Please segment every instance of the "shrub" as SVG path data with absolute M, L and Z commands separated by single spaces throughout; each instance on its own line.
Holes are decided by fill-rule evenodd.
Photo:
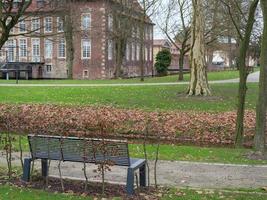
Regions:
M 164 49 L 160 51 L 159 51 L 156 57 L 156 61 L 155 66 L 156 70 L 159 75 L 165 75 L 167 74 L 167 70 L 171 63 L 171 54 L 169 50 L 165 49 Z

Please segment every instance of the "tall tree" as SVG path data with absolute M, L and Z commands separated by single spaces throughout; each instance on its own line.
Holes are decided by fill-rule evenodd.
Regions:
M 204 95 L 202 96 L 207 96 L 211 94 L 207 78 L 207 68 L 205 58 L 205 38 L 204 40 L 205 30 L 204 15 L 203 0 L 192 0 L 193 12 L 193 16 L 191 30 L 191 47 L 190 60 L 191 70 L 190 83 L 188 91 L 188 95 L 191 96 L 196 95 L 194 96 Z
M 9 38 L 11 34 L 10 33 L 13 27 L 14 28 L 16 25 L 20 20 L 20 19 L 25 13 L 27 9 L 28 9 L 32 2 L 32 0 L 22 0 L 18 2 L 17 0 L 9 0 L 7 1 L 0 1 L 0 49 L 2 48 L 5 43 Z
M 190 46 L 189 42 L 190 38 L 190 26 L 191 20 L 189 16 L 190 16 L 191 12 L 189 8 L 191 5 L 188 0 L 169 0 L 167 3 L 166 9 L 164 10 L 165 16 L 163 17 L 161 16 L 159 20 L 158 24 L 161 29 L 175 48 L 179 51 L 179 76 L 178 80 L 182 82 L 183 78 L 184 60 L 186 55 L 190 50 Z M 163 23 L 160 19 L 164 19 Z M 177 20 L 173 20 L 174 17 Z M 163 8 L 161 9 L 164 9 L 164 5 Z
M 122 77 L 123 62 L 125 57 L 126 48 L 132 35 L 133 29 L 133 27 L 136 27 L 136 20 L 134 20 L 134 12 L 133 14 L 134 9 L 133 6 L 134 6 L 133 2 L 128 2 L 121 0 L 117 1 L 112 4 L 112 8 L 108 18 L 109 18 L 109 24 L 108 31 L 111 36 L 112 40 L 113 42 L 114 40 L 115 50 L 115 64 L 114 77 L 117 78 Z
M 261 67 L 260 72 L 259 93 L 257 106 L 256 113 L 256 134 L 254 140 L 254 145 L 256 149 L 257 150 L 262 152 L 263 153 L 265 152 L 266 134 L 266 128 L 267 100 L 267 49 L 267 1 L 265 0 L 261 0 L 261 5 L 263 16 L 264 25 L 264 29 L 262 37 L 261 52 Z
M 242 4 L 237 2 L 233 0 L 228 0 L 228 2 L 222 0 L 225 6 L 235 28 L 238 35 L 238 38 L 240 42 L 239 54 L 238 57 L 237 66 L 239 70 L 239 75 L 240 79 L 238 91 L 238 103 L 236 123 L 236 128 L 235 133 L 236 131 L 235 142 L 236 146 L 238 147 L 242 146 L 243 141 L 244 127 L 244 122 L 245 104 L 247 89 L 247 78 L 249 73 L 249 69 L 246 65 L 247 52 L 249 48 L 250 40 L 255 20 L 255 15 L 257 7 L 259 0 L 253 0 L 248 3 L 248 16 L 243 20 L 245 24 L 243 30 L 240 24 L 240 17 L 235 18 L 235 13 L 233 13 L 233 6 L 239 11 L 239 15 L 246 16 L 242 9 Z
M 140 80 L 143 81 L 144 81 L 145 65 L 145 44 L 146 34 L 146 30 L 148 30 L 146 25 L 149 23 L 149 18 L 156 12 L 157 4 L 160 1 L 158 0 L 139 0 L 139 2 L 142 8 L 140 19 L 141 20 L 140 27 L 140 37 L 139 35 L 140 41 Z

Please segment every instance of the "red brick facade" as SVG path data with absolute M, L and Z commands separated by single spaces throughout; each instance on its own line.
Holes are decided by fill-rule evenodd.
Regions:
M 73 28 L 74 60 L 73 67 L 73 79 L 106 79 L 114 77 L 115 65 L 115 49 L 113 44 L 112 57 L 113 58 L 109 59 L 108 44 L 109 35 L 108 31 L 109 10 L 113 1 L 98 0 L 100 1 L 81 1 L 77 0 L 71 7 L 72 9 L 71 13 Z M 27 57 L 20 57 L 20 47 L 14 48 L 13 53 L 16 57 L 16 60 L 22 62 L 30 62 L 33 58 L 33 39 L 37 44 L 37 50 L 39 47 L 40 54 L 38 61 L 42 63 L 38 69 L 33 69 L 32 78 L 67 78 L 66 56 L 61 58 L 59 57 L 61 46 L 59 41 L 64 38 L 64 32 L 58 32 L 58 26 L 59 15 L 56 11 L 47 10 L 42 12 L 38 17 L 40 21 L 40 35 L 44 35 L 45 37 L 37 37 L 32 36 L 26 38 L 27 42 Z M 131 77 L 140 76 L 140 58 L 137 60 L 137 43 L 133 42 L 133 38 L 129 38 L 132 48 L 126 48 L 129 52 L 125 52 L 125 55 L 130 54 L 130 59 L 124 58 L 123 75 L 126 77 Z M 144 47 L 146 49 L 144 54 L 146 58 L 144 59 L 145 67 L 145 75 L 153 75 L 153 24 L 149 21 L 146 25 L 147 34 L 146 32 Z M 90 28 L 82 31 L 82 21 L 84 15 L 88 16 L 91 23 Z M 52 20 L 52 31 L 48 33 L 44 31 L 46 19 L 48 21 Z M 17 36 L 9 39 L 14 41 L 15 46 L 19 46 L 19 40 L 26 37 L 21 36 Z M 46 41 L 50 46 L 52 41 L 51 53 L 51 57 L 46 55 L 47 48 Z M 25 22 L 29 30 L 32 25 L 32 19 Z M 28 11 L 33 12 L 34 8 L 37 4 L 35 0 L 32 5 Z M 19 25 L 14 28 L 14 33 L 19 33 Z M 85 49 L 83 52 L 83 46 L 86 46 Z M 39 46 L 38 48 L 38 40 L 40 40 Z M 133 52 L 136 56 L 131 56 Z M 84 53 L 87 57 L 83 58 Z M 48 39 L 51 43 L 47 42 Z M 88 52 L 90 48 L 90 54 Z

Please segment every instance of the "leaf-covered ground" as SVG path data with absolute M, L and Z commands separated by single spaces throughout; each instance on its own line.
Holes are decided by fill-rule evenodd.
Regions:
M 0 129 L 24 134 L 32 133 L 61 135 L 90 136 L 99 136 L 99 130 L 104 129 L 101 133 L 108 137 L 120 137 L 136 139 L 143 138 L 145 133 L 152 139 L 162 138 L 162 141 L 169 141 L 179 143 L 204 144 L 228 145 L 233 143 L 235 126 L 235 120 L 236 116 L 235 112 L 210 113 L 204 112 L 195 112 L 191 111 L 185 112 L 147 112 L 140 110 L 120 109 L 109 107 L 89 107 L 45 105 L 8 105 L 2 104 L 0 107 Z M 245 139 L 248 143 L 252 139 L 255 128 L 255 113 L 252 111 L 247 111 L 245 117 Z

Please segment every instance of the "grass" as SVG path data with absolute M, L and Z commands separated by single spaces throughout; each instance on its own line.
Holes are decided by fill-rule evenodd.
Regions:
M 253 150 L 247 149 L 220 148 L 204 147 L 191 146 L 169 145 L 160 145 L 159 158 L 160 160 L 179 161 L 184 161 L 205 162 L 214 163 L 237 164 L 267 164 L 267 160 L 263 161 L 264 160 L 250 160 L 244 156 Z M 131 157 L 143 158 L 144 156 L 143 145 L 137 144 L 130 144 L 129 147 Z M 156 145 L 151 144 L 147 146 L 147 151 L 148 159 L 152 160 L 155 159 Z M 22 135 L 22 147 L 23 151 L 28 152 L 29 150 L 28 142 L 26 137 Z M 14 151 L 19 151 L 18 136 L 15 136 L 15 139 L 13 143 L 14 147 Z M 1 144 L 0 145 L 0 149 L 2 149 Z
M 188 110 L 214 112 L 231 111 L 236 109 L 238 83 L 228 83 L 226 84 L 213 84 L 211 85 L 213 96 L 204 98 L 198 97 L 187 98 L 184 94 L 186 87 L 185 85 L 165 86 L 146 86 L 108 87 L 37 87 L 7 87 L 0 90 L 0 103 L 17 104 L 52 104 L 75 105 L 93 105 L 100 106 L 104 105 L 122 108 L 142 109 L 150 111 L 159 110 Z M 249 83 L 246 105 L 248 109 L 255 109 L 257 97 L 258 84 L 254 83 Z
M 133 79 L 129 79 L 109 80 L 20 80 L 19 83 L 28 84 L 106 84 L 127 83 L 140 83 L 140 79 L 138 78 L 131 78 Z M 208 79 L 212 81 L 213 80 L 222 80 L 238 78 L 239 76 L 239 72 L 234 70 L 232 71 L 211 72 L 208 73 Z M 147 83 L 152 83 L 173 82 L 177 82 L 178 76 L 179 75 L 171 75 L 163 77 L 146 78 L 144 82 Z M 10 80 L 8 81 L 4 80 L 0 80 L 0 83 L 15 83 L 15 80 Z M 185 74 L 184 77 L 184 81 L 189 81 L 190 78 L 190 74 Z
M 187 189 L 175 189 L 173 188 L 168 191 L 163 193 L 159 192 L 158 196 L 163 196 L 159 199 L 166 200 L 189 200 L 187 199 L 194 200 L 214 200 L 225 199 L 234 200 L 232 199 L 239 200 L 265 200 L 267 196 L 265 192 L 253 192 L 255 191 L 247 192 L 226 190 L 220 191 L 222 190 L 217 190 Z M 46 192 L 42 190 L 31 189 L 25 188 L 19 188 L 14 186 L 4 185 L 0 185 L 0 200 L 27 200 L 31 199 L 40 200 L 82 200 L 86 199 L 87 200 L 93 199 L 93 197 L 85 197 L 77 196 L 70 194 L 58 194 Z M 118 199 L 122 199 L 119 197 L 116 197 L 112 200 Z
M 23 188 L 19 188 L 14 186 L 2 185 L 0 185 L 0 200 L 31 200 L 29 199 L 39 200 L 82 200 L 84 199 L 89 200 L 94 198 L 88 198 L 76 196 L 68 194 L 59 194 L 51 193 L 40 190 Z

